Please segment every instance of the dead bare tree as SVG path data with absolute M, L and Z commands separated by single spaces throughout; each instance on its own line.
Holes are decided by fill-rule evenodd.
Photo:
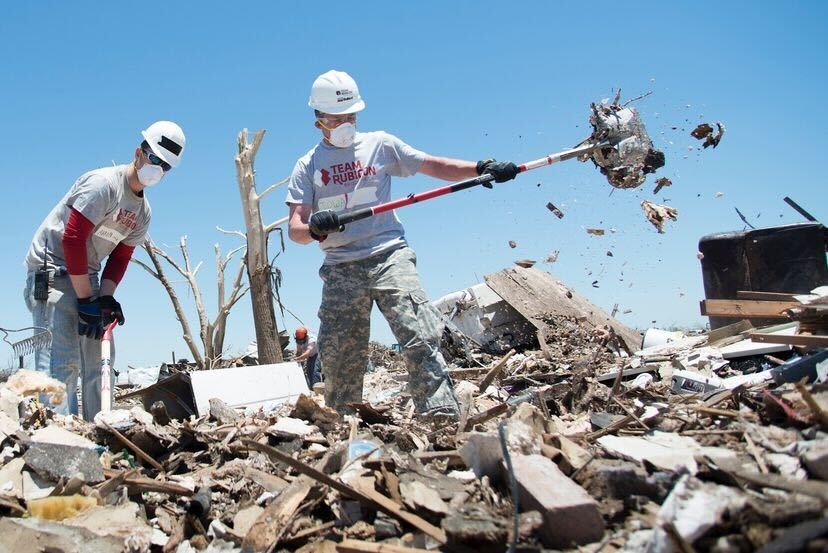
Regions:
M 268 256 L 268 235 L 288 220 L 287 216 L 265 226 L 262 220 L 260 206 L 261 200 L 276 188 L 287 181 L 286 179 L 267 188 L 261 193 L 256 192 L 254 160 L 265 133 L 262 129 L 255 133 L 252 143 L 248 142 L 248 130 L 243 128 L 238 137 L 238 154 L 235 159 L 238 183 L 243 209 L 246 233 L 234 232 L 245 237 L 247 244 L 247 267 L 258 350 L 258 359 L 261 364 L 277 363 L 283 360 L 273 302 L 272 268 Z
M 183 267 L 166 252 L 153 244 L 149 237 L 141 244 L 152 262 L 153 268 L 137 259 L 131 259 L 161 282 L 168 294 L 183 331 L 183 337 L 199 369 L 214 368 L 222 357 L 227 320 L 230 310 L 247 291 L 242 285 L 242 278 L 247 257 L 242 255 L 229 295 L 225 300 L 225 270 L 233 255 L 244 248 L 244 245 L 234 249 L 224 257 L 218 244 L 214 246 L 216 259 L 217 279 L 217 311 L 215 319 L 210 323 L 196 277 L 202 263 L 192 267 L 186 243 L 188 237 L 182 236 L 179 243 L 184 263 Z M 199 348 L 193 337 L 186 313 L 177 295 L 172 282 L 164 271 L 160 258 L 164 259 L 179 273 L 183 276 L 193 293 L 199 324 L 199 333 L 203 348 Z

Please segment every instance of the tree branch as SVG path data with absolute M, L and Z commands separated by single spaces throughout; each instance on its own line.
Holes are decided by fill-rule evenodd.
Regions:
M 130 259 L 131 262 L 136 264 L 143 268 L 145 270 L 151 275 L 155 278 L 160 280 L 160 278 L 158 274 L 154 271 L 148 265 L 137 259 L 133 257 L 133 258 Z
M 288 182 L 291 177 L 288 177 L 270 186 L 266 189 L 260 194 L 258 194 L 258 198 L 260 202 L 265 196 L 266 196 L 274 190 L 280 186 Z
M 224 272 L 227 262 L 236 249 L 228 255 L 226 260 L 220 262 L 220 247 L 216 245 L 217 262 L 220 268 L 218 273 L 219 287 L 219 300 L 218 309 L 215 320 L 212 325 L 213 331 L 213 351 L 214 355 L 221 355 L 226 332 L 227 319 L 232 308 L 235 304 L 244 294 L 247 290 L 241 291 L 242 285 L 242 279 L 246 263 L 246 256 L 242 256 L 232 287 L 229 298 L 225 303 L 224 296 Z
M 173 306 L 177 318 L 181 324 L 184 340 L 190 350 L 196 364 L 200 369 L 204 369 L 204 360 L 201 353 L 193 339 L 189 324 L 183 308 L 170 281 L 164 272 L 158 257 L 160 255 L 169 261 L 168 257 L 166 253 L 155 247 L 150 238 L 146 238 L 142 246 L 147 253 L 155 269 L 154 274 L 162 284 L 166 290 Z M 173 261 L 173 266 L 180 270 Z M 139 265 L 146 266 L 142 263 L 138 262 Z M 145 267 L 152 272 L 149 268 L 150 267 Z
M 220 232 L 227 234 L 235 235 L 239 236 L 246 241 L 248 239 L 247 238 L 246 234 L 239 230 L 227 230 L 222 228 L 216 225 L 216 229 Z
M 187 236 L 185 235 L 180 238 L 180 247 L 184 261 L 186 270 L 184 274 L 193 293 L 198 317 L 200 325 L 200 333 L 205 349 L 204 353 L 206 358 L 213 358 L 212 348 L 213 342 L 210 333 L 210 324 L 206 314 L 206 311 L 196 277 L 196 274 L 203 263 L 199 262 L 195 269 L 191 269 L 191 262 L 186 244 Z
M 289 215 L 284 217 L 271 223 L 264 228 L 265 234 L 269 234 L 270 233 L 280 226 L 285 223 L 289 220 Z

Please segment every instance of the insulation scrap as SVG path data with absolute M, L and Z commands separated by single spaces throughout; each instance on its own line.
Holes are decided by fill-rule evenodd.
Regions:
M 597 236 L 601 236 L 605 235 L 605 230 L 600 228 L 587 228 L 585 229 L 588 234 Z
M 659 233 L 664 233 L 663 225 L 666 220 L 677 220 L 677 209 L 664 205 L 659 205 L 645 200 L 640 203 L 647 219 L 656 228 Z
M 666 177 L 662 177 L 655 180 L 656 187 L 653 192 L 653 194 L 658 194 L 662 188 L 668 186 L 672 185 L 672 181 Z
M 10 377 L 6 384 L 7 388 L 15 392 L 21 396 L 29 396 L 41 393 L 48 394 L 49 400 L 54 406 L 64 401 L 66 394 L 66 385 L 59 381 L 48 376 L 43 372 L 28 370 L 19 370 Z
M 550 202 L 546 204 L 547 209 L 549 209 L 554 215 L 560 219 L 562 219 L 564 216 L 563 212 L 553 204 Z
M 517 265 L 524 268 L 530 268 L 536 264 L 536 261 L 528 259 L 521 259 L 523 260 L 518 260 L 514 262 Z
M 705 148 L 712 146 L 713 148 L 717 147 L 725 132 L 725 127 L 723 123 L 718 122 L 716 123 L 717 129 L 715 133 L 711 125 L 707 123 L 703 123 L 697 126 L 690 134 L 698 140 L 704 139 L 704 143 L 701 145 Z

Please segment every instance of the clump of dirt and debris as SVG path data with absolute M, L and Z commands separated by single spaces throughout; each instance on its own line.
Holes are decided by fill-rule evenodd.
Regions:
M 620 105 L 620 90 L 613 103 L 591 104 L 592 114 L 588 120 L 593 128 L 593 133 L 588 142 L 597 143 L 606 141 L 611 144 L 595 151 L 590 155 L 582 158 L 582 162 L 591 159 L 614 187 L 623 189 L 639 187 L 645 180 L 646 175 L 654 172 L 665 164 L 664 153 L 655 149 L 637 110 L 624 104 Z
M 704 140 L 702 146 L 705 148 L 711 147 L 716 148 L 721 140 L 725 132 L 725 127 L 723 123 L 717 122 L 716 124 L 717 128 L 715 132 L 712 126 L 707 123 L 703 123 L 697 126 L 690 134 L 698 140 Z
M 641 202 L 642 208 L 647 219 L 657 230 L 658 232 L 663 234 L 664 232 L 663 226 L 665 221 L 670 220 L 677 220 L 677 210 L 669 206 L 656 204 L 646 200 Z

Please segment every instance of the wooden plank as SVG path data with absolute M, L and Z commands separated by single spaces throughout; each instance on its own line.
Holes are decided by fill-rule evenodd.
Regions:
M 778 301 L 783 301 L 788 302 L 793 301 L 797 301 L 794 296 L 798 294 L 788 293 L 760 292 L 753 291 L 737 291 L 737 299 L 744 300 Z
M 642 339 L 640 333 L 624 325 L 574 290 L 566 286 L 552 275 L 537 268 L 529 268 L 513 267 L 485 276 L 485 281 L 488 286 L 539 330 L 545 330 L 547 326 L 544 320 L 548 315 L 574 317 L 596 326 L 610 325 L 632 351 L 639 351 Z
M 429 523 L 415 514 L 405 511 L 391 499 L 373 490 L 366 488 L 356 489 L 282 452 L 277 449 L 246 438 L 241 441 L 247 447 L 264 453 L 276 460 L 286 464 L 301 474 L 305 475 L 346 495 L 380 510 L 407 523 L 430 536 L 442 544 L 446 544 L 447 538 L 445 532 L 440 528 Z
M 478 388 L 479 392 L 484 392 L 505 366 L 507 362 L 516 352 L 514 349 L 510 349 L 508 353 L 499 360 L 484 377 L 481 381 Z
M 271 502 L 268 506 L 257 518 L 244 538 L 242 545 L 244 551 L 263 552 L 268 550 L 272 544 L 279 539 L 287 523 L 295 513 L 310 492 L 312 482 L 310 478 L 304 477 L 296 480 L 280 493 L 277 499 Z
M 359 540 L 345 539 L 336 546 L 338 552 L 349 553 L 434 553 L 428 550 L 417 548 L 411 548 L 402 546 L 383 543 L 369 542 Z
M 501 403 L 490 408 L 483 412 L 470 417 L 467 419 L 465 427 L 461 429 L 464 431 L 469 428 L 473 428 L 475 425 L 480 424 L 507 412 L 508 410 L 508 403 Z
M 749 335 L 752 341 L 767 343 L 784 344 L 797 346 L 816 347 L 828 347 L 828 336 L 824 335 L 788 335 L 757 333 L 753 333 Z
M 797 302 L 775 301 L 745 300 L 736 300 L 708 299 L 701 302 L 700 306 L 702 315 L 709 316 L 749 318 L 751 317 L 764 318 L 778 318 L 783 319 L 787 318 L 783 312 L 788 309 L 802 305 Z
M 712 344 L 726 338 L 734 336 L 754 328 L 752 324 L 749 320 L 743 319 L 743 320 L 715 329 L 708 332 L 708 344 Z

